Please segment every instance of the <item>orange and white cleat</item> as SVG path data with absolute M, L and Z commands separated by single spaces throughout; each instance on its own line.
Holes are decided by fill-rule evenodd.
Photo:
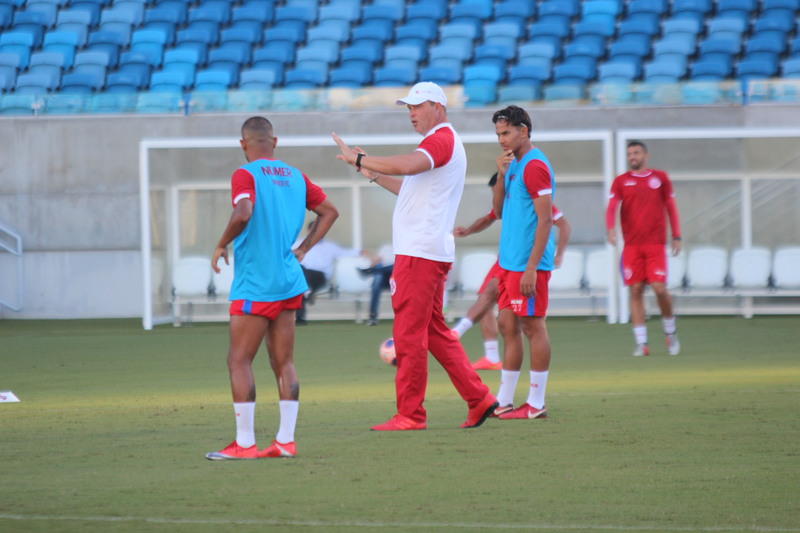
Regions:
M 294 442 L 286 443 L 287 444 L 281 443 L 274 439 L 268 447 L 258 452 L 258 458 L 292 458 L 296 457 L 296 447 Z
M 547 411 L 546 407 L 536 408 L 527 403 L 526 403 L 518 408 L 499 415 L 500 420 L 519 419 L 540 419 L 547 418 Z
M 240 447 L 235 440 L 231 444 L 219 451 L 215 452 L 210 452 L 206 454 L 206 458 L 210 460 L 238 460 L 255 459 L 259 458 L 258 451 L 255 445 L 245 448 Z
M 484 356 L 472 364 L 473 369 L 478 370 L 502 370 L 502 362 L 493 362 Z

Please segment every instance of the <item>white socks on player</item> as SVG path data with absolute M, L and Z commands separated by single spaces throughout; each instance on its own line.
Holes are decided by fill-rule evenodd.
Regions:
M 459 338 L 468 330 L 473 326 L 473 322 L 467 317 L 462 317 L 459 321 L 452 329 L 452 330 L 457 332 Z
M 499 389 L 496 396 L 500 406 L 513 405 L 513 398 L 515 389 L 520 375 L 520 371 L 513 371 L 501 370 L 501 380 Z
M 484 355 L 489 361 L 493 363 L 497 363 L 500 361 L 499 357 L 498 340 L 490 340 L 488 341 L 484 341 Z
M 540 372 L 530 371 L 530 389 L 527 401 L 529 405 L 537 409 L 542 409 L 545 405 L 545 394 L 548 376 L 549 371 Z
M 635 339 L 636 344 L 647 344 L 647 326 L 633 326 L 633 332 Z
M 292 400 L 279 400 L 280 418 L 280 424 L 276 439 L 279 443 L 286 444 L 293 442 L 299 406 L 299 402 Z
M 665 334 L 668 335 L 674 334 L 676 331 L 675 316 L 668 318 L 662 318 L 663 329 Z
M 239 446 L 243 448 L 249 448 L 255 444 L 254 421 L 255 402 L 233 403 L 236 422 L 236 441 Z

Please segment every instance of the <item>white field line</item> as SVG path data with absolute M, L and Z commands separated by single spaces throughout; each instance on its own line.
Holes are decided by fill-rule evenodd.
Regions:
M 146 517 L 123 517 L 48 515 L 27 515 L 0 513 L 0 520 L 10 520 L 23 522 L 40 521 L 66 522 L 72 521 L 106 523 L 135 523 L 140 522 L 156 524 L 175 524 L 262 526 L 289 526 L 326 528 L 339 527 L 359 527 L 384 529 L 441 528 L 475 529 L 486 530 L 560 530 L 615 531 L 719 532 L 793 533 L 800 532 L 800 528 L 788 528 L 753 526 L 670 527 L 650 526 L 632 526 L 597 524 L 520 524 L 424 522 L 414 523 L 344 521 L 303 521 L 256 519 L 189 519 Z

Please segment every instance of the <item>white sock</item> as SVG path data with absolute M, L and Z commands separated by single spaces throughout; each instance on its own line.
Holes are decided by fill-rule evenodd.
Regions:
M 254 445 L 256 441 L 254 431 L 254 420 L 255 402 L 243 402 L 233 404 L 236 421 L 236 441 L 239 446 L 243 448 L 248 448 Z
M 675 316 L 668 318 L 662 318 L 663 327 L 665 334 L 670 335 L 676 332 Z
M 549 372 L 547 371 L 542 372 L 530 371 L 530 388 L 527 403 L 531 406 L 537 409 L 542 409 L 545 405 L 545 394 L 547 381 Z
M 520 375 L 520 371 L 513 371 L 501 370 L 501 381 L 497 396 L 496 396 L 500 406 L 513 405 L 513 398 L 515 389 Z
M 473 326 L 473 322 L 467 317 L 462 317 L 459 321 L 452 329 L 458 333 L 459 338 L 469 329 Z
M 499 344 L 497 340 L 493 340 L 489 341 L 484 341 L 484 355 L 490 362 L 495 363 L 499 362 L 499 357 L 498 344 Z
M 286 444 L 293 442 L 299 406 L 299 402 L 291 400 L 279 400 L 280 420 L 279 430 L 275 438 L 279 443 Z
M 646 326 L 634 326 L 633 331 L 635 338 L 636 344 L 647 344 L 647 330 Z

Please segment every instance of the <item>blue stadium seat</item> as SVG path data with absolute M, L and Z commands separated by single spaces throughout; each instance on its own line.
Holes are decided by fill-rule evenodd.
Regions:
M 600 20 L 586 20 L 575 23 L 572 31 L 573 37 L 578 37 L 584 35 L 593 35 L 607 38 L 614 35 L 616 28 L 613 20 L 606 21 Z
M 664 0 L 632 0 L 627 2 L 626 11 L 628 17 L 641 14 L 654 15 L 659 18 L 667 12 L 667 2 Z
M 529 42 L 546 42 L 551 44 L 557 48 L 561 48 L 562 40 L 569 35 L 570 29 L 569 24 L 550 23 L 538 21 L 529 26 L 528 31 L 528 36 Z
M 318 13 L 317 9 L 313 5 L 305 4 L 290 5 L 279 6 L 275 10 L 274 22 L 277 24 L 288 21 L 301 23 L 306 26 L 316 21 Z
M 484 24 L 482 32 L 484 45 L 497 45 L 509 48 L 516 48 L 517 42 L 522 36 L 524 32 L 522 26 L 509 23 L 500 23 L 497 22 Z
M 280 81 L 275 78 L 274 72 L 270 70 L 252 69 L 242 71 L 240 75 L 239 89 L 243 91 L 267 91 L 272 89 Z
M 598 83 L 630 83 L 637 77 L 637 66 L 630 62 L 623 61 L 619 62 L 609 62 L 599 65 L 598 70 Z
M 531 43 L 526 43 L 518 47 L 518 53 L 517 64 L 525 64 L 531 61 L 539 63 L 541 59 L 545 59 L 551 61 L 559 57 L 561 49 L 554 46 L 550 43 L 543 43 L 533 42 Z
M 708 27 L 707 34 L 708 38 L 715 38 L 737 40 L 741 41 L 743 34 L 747 27 L 747 23 L 744 18 L 732 17 L 721 17 L 708 20 L 707 26 Z
M 341 4 L 328 4 L 320 7 L 319 12 L 319 22 L 321 24 L 327 21 L 336 20 L 343 20 L 350 24 L 359 20 L 361 12 L 359 3 L 343 3 Z
M 659 30 L 659 24 L 657 19 L 653 18 L 654 19 L 634 20 L 625 20 L 621 22 L 618 28 L 617 35 L 622 36 L 631 34 L 644 35 L 650 38 L 656 35 Z
M 232 23 L 243 22 L 255 22 L 262 26 L 272 21 L 274 17 L 274 9 L 272 3 L 267 2 L 256 5 L 242 5 L 233 8 L 231 16 Z
M 237 48 L 230 48 L 220 47 L 209 52 L 207 67 L 208 70 L 224 71 L 228 73 L 231 79 L 233 84 L 238 84 L 239 74 L 243 67 L 250 62 L 251 52 L 248 50 L 244 50 Z
M 582 63 L 563 63 L 555 66 L 553 70 L 553 85 L 584 85 L 595 77 L 595 67 L 590 63 Z
M 376 70 L 374 74 L 374 78 L 373 82 L 375 86 L 400 86 L 411 85 L 416 81 L 417 75 L 416 71 L 410 71 L 406 69 L 400 68 L 383 67 Z
M 220 32 L 220 46 L 232 42 L 238 42 L 245 43 L 248 47 L 252 47 L 261 43 L 263 35 L 260 27 L 242 26 L 233 25 L 228 28 L 224 29 Z
M 372 69 L 364 66 L 345 66 L 334 69 L 330 73 L 328 87 L 339 87 L 360 88 L 372 82 Z
M 757 6 L 757 0 L 718 0 L 716 11 L 718 17 L 723 18 L 735 18 L 743 21 L 744 22 L 749 22 L 751 15 L 755 10 Z
M 394 24 L 390 21 L 383 19 L 373 19 L 363 22 L 352 30 L 351 39 L 351 44 L 363 42 L 379 42 L 381 46 L 388 41 L 392 39 L 394 32 Z
M 105 76 L 99 73 L 93 74 L 86 72 L 72 72 L 62 76 L 60 92 L 65 93 L 74 93 L 89 94 L 102 89 L 105 81 Z
M 39 12 L 17 11 L 13 16 L 11 31 L 15 33 L 28 33 L 33 39 L 33 47 L 37 48 L 41 47 L 45 28 L 47 27 L 45 14 Z
M 502 86 L 498 89 L 497 99 L 499 104 L 522 103 L 533 102 L 542 99 L 542 92 L 541 87 L 529 85 L 508 85 Z
M 405 13 L 404 7 L 402 5 L 394 4 L 370 4 L 363 7 L 361 15 L 362 24 L 371 20 L 383 20 L 391 22 L 393 24 L 403 20 Z
M 103 52 L 109 56 L 109 67 L 115 67 L 118 63 L 123 36 L 111 31 L 97 31 L 89 33 L 87 51 Z
M 731 70 L 731 64 L 720 61 L 700 60 L 694 62 L 690 67 L 690 79 L 700 81 L 721 81 L 729 77 Z
M 497 84 L 505 78 L 505 69 L 499 69 L 492 66 L 471 65 L 464 68 L 463 74 L 464 82 L 465 84 L 477 81 L 483 81 Z
M 115 72 L 107 75 L 105 87 L 105 93 L 133 93 L 137 92 L 149 83 L 149 75 L 146 81 L 140 76 L 133 72 Z
M 294 50 L 275 48 L 271 45 L 267 45 L 253 51 L 251 69 L 260 70 L 268 70 L 272 72 L 277 85 L 283 83 L 284 73 L 288 65 L 294 62 Z
M 686 66 L 678 62 L 670 61 L 663 61 L 655 60 L 644 64 L 644 81 L 647 83 L 677 83 L 685 74 L 686 70 Z
M 415 71 L 418 69 L 419 64 L 424 58 L 424 49 L 414 46 L 398 45 L 390 46 L 385 49 L 384 60 L 383 66 L 389 68 L 403 68 Z
M 420 46 L 427 48 L 430 42 L 434 40 L 438 33 L 438 22 L 427 19 L 417 19 L 409 21 L 402 25 L 397 27 L 395 31 L 395 44 L 414 45 Z
M 64 68 L 71 68 L 78 44 L 78 35 L 74 33 L 66 31 L 55 30 L 45 33 L 42 50 L 48 52 L 61 53 L 64 58 Z
M 452 59 L 456 59 L 462 62 L 470 60 L 472 57 L 473 51 L 472 47 L 452 45 L 440 44 L 432 47 L 429 51 L 429 56 L 430 60 L 445 58 Z
M 510 68 L 508 74 L 508 84 L 514 86 L 518 85 L 535 86 L 539 86 L 548 81 L 551 77 L 552 67 L 548 64 L 539 65 L 533 64 L 517 65 Z
M 151 92 L 164 92 L 181 93 L 192 85 L 194 80 L 193 75 L 190 80 L 184 73 L 177 71 L 159 71 L 152 74 L 149 88 Z
M 771 78 L 777 74 L 777 63 L 772 63 L 760 60 L 747 60 L 745 59 L 738 62 L 735 67 L 737 79 L 743 80 L 767 78 Z
M 535 11 L 535 2 L 520 2 L 513 0 L 504 0 L 494 5 L 494 19 L 499 21 L 505 17 L 514 17 L 524 20 L 532 17 Z
M 784 61 L 781 65 L 781 73 L 784 78 L 800 78 L 800 58 L 793 59 L 788 59 Z
M 0 93 L 10 92 L 15 87 L 16 81 L 16 71 L 10 69 L 6 70 L 4 66 L 0 65 Z
M 167 34 L 162 30 L 151 29 L 149 30 L 137 30 L 132 34 L 129 52 L 142 54 L 147 57 L 151 66 L 156 67 L 161 65 L 167 40 Z
M 179 75 L 183 78 L 183 87 L 188 88 L 193 84 L 195 75 L 197 70 L 200 65 L 200 53 L 194 49 L 185 49 L 175 48 L 165 52 L 163 62 L 163 73 L 173 73 Z M 151 78 L 151 87 L 153 82 Z M 152 75 L 155 77 L 156 73 Z
M 569 25 L 571 19 L 578 14 L 579 8 L 577 3 L 554 0 L 549 0 L 539 4 L 537 11 L 537 21 L 546 24 L 551 23 L 561 25 Z
M 227 91 L 231 86 L 233 81 L 229 72 L 222 70 L 210 69 L 206 69 L 197 72 L 193 90 L 198 92 Z
M 342 63 L 347 63 L 356 61 L 366 63 L 371 67 L 372 65 L 382 60 L 384 48 L 381 46 L 377 46 L 371 43 L 355 43 L 342 50 L 341 57 Z
M 477 81 L 465 82 L 463 86 L 463 93 L 466 98 L 465 107 L 482 107 L 494 102 L 497 100 L 497 84 L 481 80 Z
M 76 46 L 81 48 L 85 46 L 88 38 L 91 17 L 89 13 L 85 11 L 62 10 L 59 12 L 57 20 L 56 30 L 73 33 L 77 38 Z
M 517 50 L 516 47 L 510 47 L 502 45 L 497 45 L 486 44 L 478 46 L 475 50 L 474 64 L 479 65 L 490 65 L 505 71 L 507 63 L 514 59 Z
M 284 86 L 288 88 L 317 88 L 324 85 L 327 80 L 327 75 L 319 70 L 311 69 L 303 69 L 293 68 L 285 72 L 285 81 Z
M 574 103 L 581 100 L 585 99 L 585 92 L 583 84 L 577 85 L 563 84 L 561 85 L 551 85 L 544 88 L 543 97 L 545 103 L 552 104 L 558 104 L 564 102 Z
M 567 44 L 564 48 L 564 60 L 566 60 L 577 57 L 587 57 L 596 60 L 605 54 L 605 49 L 600 48 L 593 46 L 574 42 Z
M 458 84 L 462 78 L 462 70 L 444 67 L 432 67 L 428 66 L 421 69 L 419 73 L 419 81 L 430 81 L 443 86 Z
M 17 76 L 15 92 L 19 94 L 44 94 L 58 89 L 60 82 L 60 75 L 55 77 L 46 73 L 36 73 L 26 72 Z
M 143 2 L 131 0 L 117 0 L 112 6 L 111 10 L 123 12 L 127 12 L 131 17 L 134 27 L 139 26 L 143 21 L 145 6 Z M 102 20 L 102 13 L 101 18 Z
M 70 2 L 69 7 L 69 11 L 82 11 L 87 13 L 90 17 L 90 27 L 93 27 L 99 24 L 102 5 L 98 0 L 80 0 Z
M 795 24 L 793 18 L 762 17 L 753 21 L 751 36 L 755 37 L 770 38 L 776 40 L 782 40 L 786 39 L 788 33 L 791 31 Z
M 778 40 L 771 37 L 753 37 L 745 42 L 745 57 L 754 60 L 762 60 L 767 62 L 776 61 L 783 53 L 786 47 L 786 43 L 785 39 Z
M 691 18 L 701 22 L 712 9 L 712 4 L 711 0 L 673 0 L 672 5 L 671 13 L 673 17 Z
M 791 20 L 795 18 L 799 9 L 800 11 L 800 1 L 796 0 L 763 0 L 761 8 L 761 16 L 764 17 L 788 20 Z
M 700 31 L 702 27 L 700 20 L 693 18 L 672 18 L 665 20 L 662 24 L 662 37 L 665 39 L 671 36 L 679 36 L 679 38 L 695 38 Z
M 741 41 L 737 40 L 727 39 L 709 38 L 699 43 L 699 59 L 707 61 L 716 61 L 731 64 L 733 57 L 739 54 L 741 47 Z
M 11 5 L 7 4 L 0 3 L 0 30 L 3 30 L 11 26 L 13 19 L 14 8 Z
M 446 23 L 439 28 L 439 35 L 440 41 L 445 41 L 453 39 L 459 40 L 459 42 L 470 42 L 477 39 L 481 36 L 482 27 L 463 23 Z

